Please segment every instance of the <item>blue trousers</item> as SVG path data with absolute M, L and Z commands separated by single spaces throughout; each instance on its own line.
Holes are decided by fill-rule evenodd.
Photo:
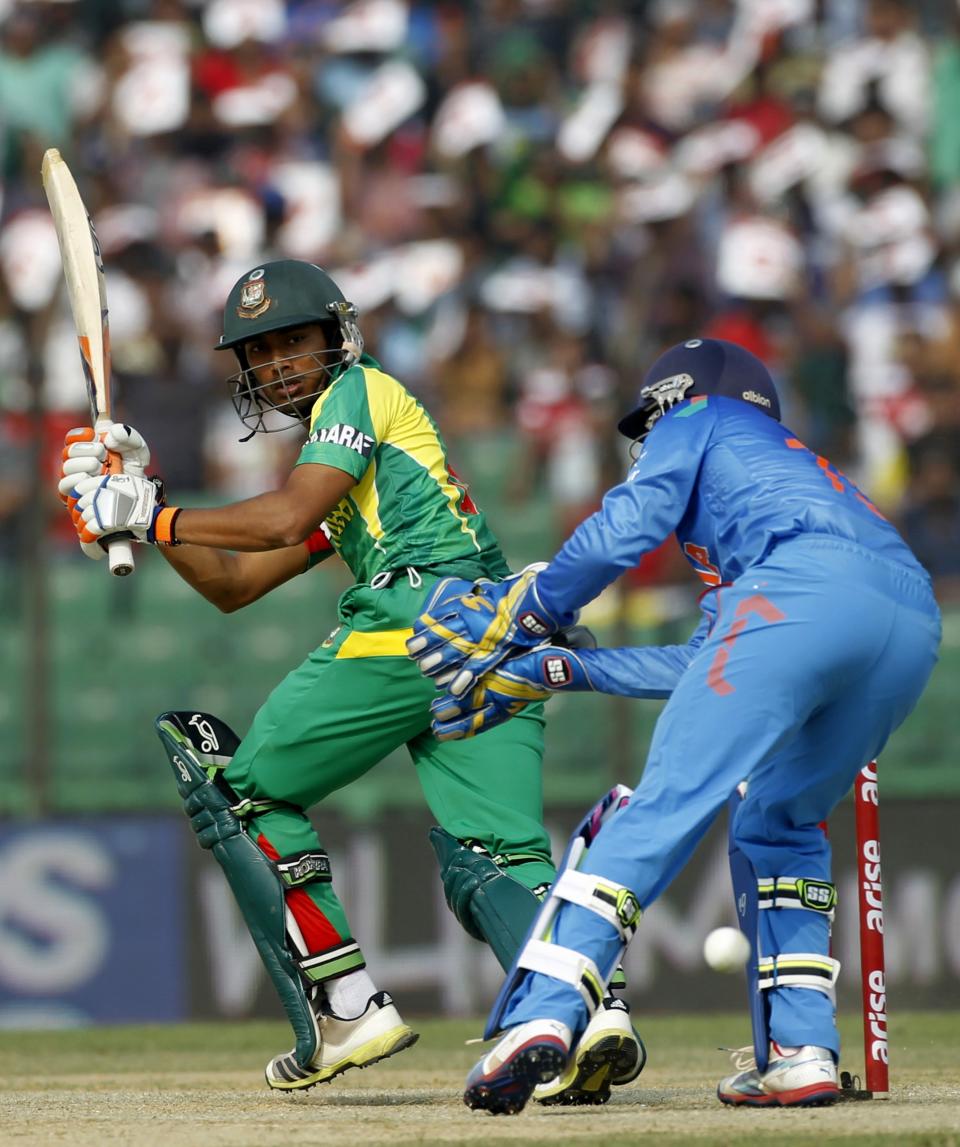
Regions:
M 682 676 L 657 722 L 643 776 L 628 806 L 596 837 L 582 869 L 631 887 L 643 908 L 649 907 L 679 873 L 737 785 L 746 778 L 749 786 L 734 823 L 735 839 L 759 876 L 831 879 L 830 847 L 819 826 L 917 703 L 936 661 L 940 634 L 939 612 L 925 575 L 878 556 L 860 546 L 819 535 L 793 539 L 778 546 L 766 560 L 720 591 L 719 610 L 712 632 Z M 770 991 L 770 1036 L 784 1046 L 813 1044 L 839 1050 L 832 999 L 818 990 L 780 987 Z M 518 984 L 503 1015 L 503 1027 L 538 1018 L 560 1019 L 579 1034 L 589 1018 L 577 989 L 552 977 L 529 972 Z M 555 942 L 590 956 L 604 975 L 611 972 L 621 955 L 621 941 L 613 926 L 586 908 L 565 902 L 558 911 L 552 935 Z M 761 912 L 760 950 L 765 956 L 793 952 L 829 954 L 828 918 L 812 911 L 786 909 Z

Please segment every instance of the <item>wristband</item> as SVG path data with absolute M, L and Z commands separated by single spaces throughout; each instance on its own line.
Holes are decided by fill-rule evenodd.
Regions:
M 181 511 L 180 507 L 164 507 L 155 515 L 152 530 L 154 544 L 170 546 L 175 546 L 180 544 L 176 537 L 175 522 Z

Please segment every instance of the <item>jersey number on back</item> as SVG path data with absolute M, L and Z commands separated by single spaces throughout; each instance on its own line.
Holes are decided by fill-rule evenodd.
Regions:
M 823 456 L 813 455 L 812 451 L 797 439 L 793 438 L 788 438 L 784 441 L 788 448 L 803 450 L 812 455 L 824 475 L 830 482 L 834 490 L 840 493 L 851 491 L 857 499 L 868 509 L 878 517 L 885 520 L 884 517 L 874 504 L 840 471 L 835 467 Z

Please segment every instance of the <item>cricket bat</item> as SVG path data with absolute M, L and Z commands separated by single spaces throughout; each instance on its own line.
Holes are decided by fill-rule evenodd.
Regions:
M 90 406 L 92 424 L 97 433 L 104 433 L 111 423 L 111 377 L 109 331 L 104 269 L 99 242 L 93 225 L 68 166 L 56 148 L 50 148 L 44 153 L 41 172 L 43 185 L 57 234 L 66 284 L 79 344 L 83 370 Z M 127 538 L 115 538 L 108 542 L 108 564 L 111 573 L 118 576 L 130 575 L 134 568 L 132 545 Z M 108 469 L 115 473 L 122 470 L 122 458 L 113 452 L 108 455 Z

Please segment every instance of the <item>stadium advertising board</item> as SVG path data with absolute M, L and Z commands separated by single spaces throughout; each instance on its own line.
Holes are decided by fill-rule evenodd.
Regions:
M 461 931 L 444 904 L 433 854 L 427 842 L 428 817 L 413 812 L 383 816 L 365 827 L 349 829 L 338 818 L 320 819 L 321 836 L 330 851 L 336 883 L 376 980 L 403 1001 L 406 1011 L 475 1015 L 489 1007 L 503 976 L 491 954 Z M 960 863 L 953 840 L 959 805 L 949 801 L 888 801 L 881 810 L 888 991 L 891 1009 L 960 1006 Z M 645 915 L 625 960 L 631 1000 L 639 1007 L 660 1011 L 740 1010 L 743 1002 L 743 976 L 718 974 L 706 968 L 702 951 L 704 938 L 714 927 L 736 923 L 728 872 L 724 822 L 707 835 L 689 868 Z M 281 1014 L 222 877 L 207 855 L 194 847 L 190 878 L 194 944 L 191 954 L 193 1011 L 199 1016 Z M 838 987 L 841 1008 L 860 1008 L 859 937 L 853 807 L 845 802 L 829 825 L 839 897 L 832 947 L 843 968 Z M 578 817 L 579 809 L 551 809 L 548 816 L 557 856 L 565 843 L 561 836 Z M 220 974 L 227 951 L 235 954 L 228 976 Z
M 11 1027 L 73 1026 L 90 1023 L 157 1022 L 184 1018 L 186 1000 L 183 843 L 180 818 L 98 818 L 0 825 L 0 1026 Z
M 282 1013 L 220 871 L 180 816 L 64 820 L 0 826 L 0 1025 L 18 1027 L 258 1016 L 280 1018 Z M 319 820 L 341 894 L 376 980 L 402 1000 L 406 1012 L 477 1015 L 486 1010 L 503 974 L 489 953 L 460 929 L 445 906 L 427 833 L 430 818 L 419 812 L 394 812 L 356 826 L 337 816 Z M 888 801 L 881 810 L 888 996 L 892 1017 L 899 1008 L 960 1006 L 960 865 L 954 844 L 957 802 Z M 701 944 L 711 929 L 734 922 L 722 826 L 716 826 L 683 876 L 646 915 L 626 959 L 630 998 L 641 1011 L 737 1010 L 742 1006 L 743 977 L 710 972 L 704 964 Z M 830 825 L 840 897 L 834 932 L 834 954 L 844 966 L 839 985 L 840 1008 L 859 1008 L 858 930 L 852 806 L 844 805 Z M 557 853 L 579 810 L 554 808 L 548 815 Z

